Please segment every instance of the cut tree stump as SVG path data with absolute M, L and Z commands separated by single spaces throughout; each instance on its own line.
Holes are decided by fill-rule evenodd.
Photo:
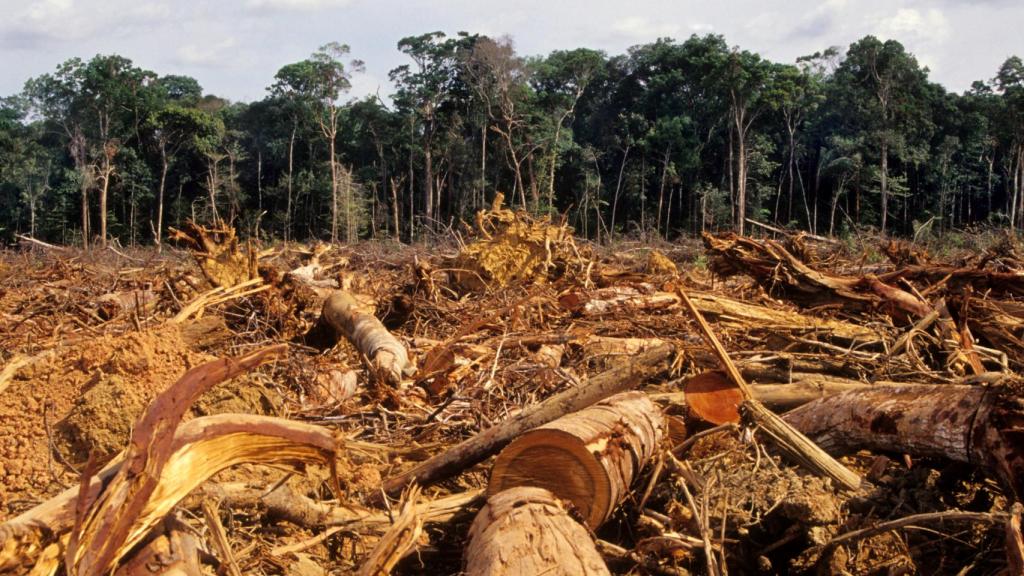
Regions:
M 323 306 L 322 317 L 339 334 L 344 336 L 369 360 L 371 369 L 376 377 L 396 388 L 400 387 L 403 377 L 412 374 L 413 367 L 405 346 L 394 337 L 374 315 L 363 310 L 353 296 L 345 291 L 339 290 L 332 293 Z
M 654 456 L 665 434 L 666 424 L 660 409 L 643 393 L 634 391 L 619 394 L 583 410 L 563 417 L 525 433 L 506 447 L 496 459 L 489 482 L 488 493 L 493 495 L 515 486 L 537 486 L 549 490 L 561 499 L 572 503 L 588 526 L 595 529 L 608 519 L 642 469 Z
M 509 576 L 523 574 L 553 576 L 604 576 L 610 574 L 588 531 L 571 518 L 557 498 L 545 489 L 533 487 L 516 487 L 491 496 L 472 524 L 464 560 L 464 573 L 468 576 Z
M 993 472 L 1010 494 L 1019 499 L 1024 495 L 1024 403 L 1016 387 L 997 386 L 931 385 L 898 386 L 894 385 L 865 388 L 820 399 L 787 413 L 784 420 L 811 438 L 828 452 L 835 454 L 867 449 L 936 457 L 983 466 Z

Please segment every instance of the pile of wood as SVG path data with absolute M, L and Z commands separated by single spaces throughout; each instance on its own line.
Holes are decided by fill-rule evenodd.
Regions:
M 46 475 L 31 478 L 10 498 L 0 491 L 0 574 L 328 574 L 542 574 L 975 573 L 1024 571 L 1019 502 L 1024 496 L 1024 382 L 1017 373 L 1024 359 L 1024 269 L 1014 257 L 989 254 L 938 263 L 918 246 L 892 243 L 886 249 L 892 263 L 864 266 L 837 244 L 809 237 L 775 239 L 704 235 L 708 273 L 669 250 L 601 255 L 597 247 L 576 246 L 568 230 L 496 207 L 478 218 L 476 241 L 452 257 L 368 246 L 244 248 L 229 228 L 193 226 L 177 234 L 193 260 L 170 255 L 114 294 L 89 294 L 98 308 L 53 308 L 53 292 L 124 262 L 92 262 L 76 270 L 71 250 L 52 250 L 23 286 L 6 293 L 9 356 L 0 375 L 0 405 L 41 397 L 40 426 L 46 431 L 67 416 L 55 401 L 68 391 L 33 391 L 63 358 L 84 366 L 152 362 L 119 350 L 90 348 L 90 334 L 191 330 L 217 319 L 217 337 L 188 339 L 190 346 L 221 358 L 186 369 L 136 415 L 123 452 L 101 467 L 91 454 L 62 454 L 46 433 L 25 438 L 53 459 Z M 70 334 L 43 350 L 24 348 L 14 334 Z M 254 405 L 211 410 L 229 392 L 240 398 L 256 389 Z M 99 369 L 75 385 L 89 387 L 109 377 Z M 0 484 L 19 471 L 0 467 Z M 28 294 L 41 283 L 51 292 Z

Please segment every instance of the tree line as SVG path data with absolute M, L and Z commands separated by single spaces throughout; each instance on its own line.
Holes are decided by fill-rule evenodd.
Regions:
M 963 94 L 946 92 L 899 42 L 866 36 L 844 50 L 834 47 L 784 65 L 730 45 L 719 35 L 693 36 L 681 42 L 663 38 L 613 56 L 591 49 L 558 50 L 545 56 L 521 56 L 509 38 L 435 32 L 401 39 L 397 47 L 409 60 L 389 73 L 395 89 L 389 98 L 348 96 L 352 77 L 364 69 L 343 44 L 330 43 L 303 60 L 280 67 L 262 100 L 244 104 L 205 94 L 196 78 L 145 71 L 117 54 L 67 60 L 50 73 L 28 80 L 22 92 L 0 100 L 0 235 L 9 240 L 19 233 L 61 243 L 160 243 L 168 228 L 186 220 L 227 220 L 246 234 L 283 239 L 344 241 L 383 236 L 409 242 L 469 219 L 500 191 L 514 207 L 564 217 L 580 234 L 602 241 L 626 234 L 669 238 L 729 227 L 743 233 L 750 219 L 828 235 L 874 228 L 884 234 L 911 234 L 925 226 L 937 231 L 977 224 L 1024 228 L 1024 62 L 1009 56 L 990 79 L 977 81 Z

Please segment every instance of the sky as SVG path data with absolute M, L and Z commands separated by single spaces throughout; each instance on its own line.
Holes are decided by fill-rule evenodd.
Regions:
M 367 70 L 353 79 L 352 96 L 389 92 L 388 71 L 408 60 L 395 49 L 402 37 L 440 30 L 452 35 L 460 31 L 512 37 L 520 55 L 545 54 L 553 50 L 590 47 L 618 55 L 631 46 L 668 36 L 681 41 L 693 34 L 722 33 L 729 44 L 757 52 L 774 61 L 787 62 L 833 45 L 844 47 L 867 34 L 899 40 L 931 71 L 931 78 L 955 93 L 965 91 L 974 80 L 992 78 L 999 66 L 1011 54 L 1024 55 L 1024 0 L 511 0 L 165 0 L 0 0 L 0 96 L 17 93 L 28 78 L 50 71 L 67 58 L 116 53 L 160 74 L 183 74 L 195 77 L 207 92 L 236 101 L 261 100 L 279 67 L 304 58 L 332 40 L 350 45 L 352 57 L 365 61 Z

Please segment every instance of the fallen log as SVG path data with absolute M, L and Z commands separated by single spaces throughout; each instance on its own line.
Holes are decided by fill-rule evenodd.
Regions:
M 411 374 L 414 370 L 405 346 L 394 337 L 375 316 L 363 310 L 352 295 L 345 291 L 339 290 L 333 292 L 324 303 L 322 317 L 338 334 L 345 336 L 370 363 L 370 369 L 374 376 L 396 388 L 401 386 L 403 377 Z
M 769 330 L 774 333 L 812 334 L 852 344 L 879 346 L 885 338 L 881 333 L 869 327 L 838 320 L 819 318 L 785 310 L 750 303 L 707 292 L 688 293 L 696 309 L 718 323 L 730 328 L 748 330 L 756 329 Z M 652 291 L 645 292 L 629 285 L 598 289 L 590 293 L 574 292 L 562 295 L 559 300 L 561 307 L 585 316 L 599 316 L 637 311 L 648 313 L 661 310 L 677 309 L 682 303 L 675 293 Z
M 552 421 L 566 414 L 580 410 L 620 392 L 634 388 L 647 379 L 669 368 L 669 361 L 675 352 L 671 346 L 665 345 L 650 350 L 595 376 L 582 385 L 559 393 L 535 405 L 525 408 L 513 417 L 487 429 L 448 450 L 425 461 L 413 468 L 389 479 L 384 483 L 383 491 L 388 494 L 396 494 L 414 481 L 424 486 L 457 474 L 468 467 L 478 463 L 502 449 L 512 440 L 524 432 Z
M 545 489 L 533 487 L 517 487 L 493 495 L 477 515 L 470 529 L 464 560 L 464 573 L 468 576 L 501 576 L 523 574 L 543 574 L 547 576 L 601 576 L 610 575 L 587 530 L 571 518 L 557 498 Z
M 535 486 L 547 489 L 562 500 L 571 502 L 589 527 L 595 529 L 606 521 L 629 491 L 630 486 L 642 469 L 655 455 L 666 433 L 666 422 L 659 408 L 644 393 L 632 391 L 618 394 L 581 411 L 570 414 L 525 433 L 508 445 L 495 460 L 488 487 L 488 495 L 494 495 L 515 486 Z
M 786 414 L 784 420 L 808 436 L 831 454 L 840 454 L 863 449 L 907 453 L 915 456 L 936 457 L 977 465 L 988 469 L 1001 481 L 1008 493 L 1019 499 L 1024 495 L 1024 405 L 1016 386 L 917 385 L 913 386 L 890 385 L 846 392 L 809 403 Z
M 1024 297 L 1024 271 L 999 271 L 982 268 L 960 268 L 930 264 L 905 266 L 896 270 L 878 275 L 882 282 L 893 283 L 902 280 L 915 280 L 930 284 L 942 282 L 951 292 L 958 293 L 970 289 L 977 293 L 986 293 L 991 296 L 1006 297 Z

